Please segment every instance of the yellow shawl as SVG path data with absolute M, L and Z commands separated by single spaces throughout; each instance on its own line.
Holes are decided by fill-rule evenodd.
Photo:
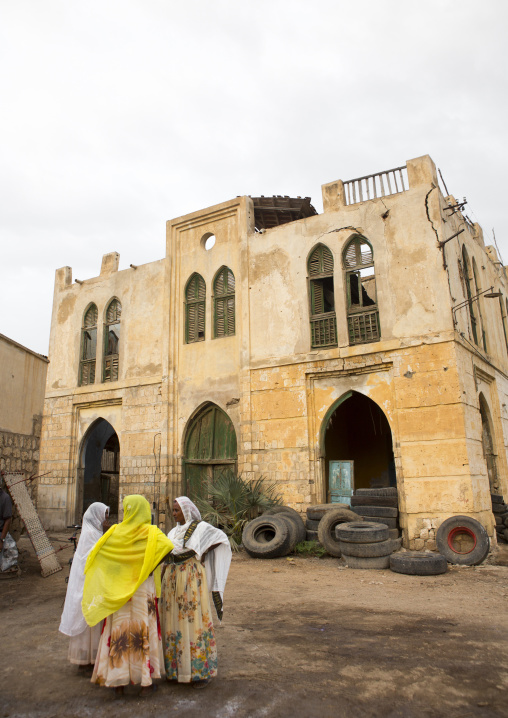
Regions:
M 151 519 L 150 505 L 146 499 L 138 494 L 123 498 L 124 518 L 120 524 L 113 525 L 98 541 L 90 552 L 84 569 L 85 577 L 82 605 L 83 614 L 88 625 L 93 626 L 122 607 L 134 594 L 141 585 L 156 568 L 164 557 L 173 549 L 173 544 L 158 527 L 150 525 Z M 157 595 L 160 595 L 160 569 L 154 573 Z

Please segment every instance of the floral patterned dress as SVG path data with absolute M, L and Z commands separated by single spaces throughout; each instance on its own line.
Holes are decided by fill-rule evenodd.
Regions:
M 152 679 L 161 678 L 162 647 L 156 595 L 153 574 L 140 587 L 128 602 L 117 611 L 106 618 L 98 649 L 97 656 L 91 681 L 109 687 L 125 686 L 131 683 L 150 687 Z
M 212 621 L 205 568 L 196 558 L 192 557 L 180 563 L 170 563 L 163 577 L 161 601 L 162 607 L 161 617 L 165 671 L 167 679 L 185 683 L 210 679 L 217 675 L 217 649 Z

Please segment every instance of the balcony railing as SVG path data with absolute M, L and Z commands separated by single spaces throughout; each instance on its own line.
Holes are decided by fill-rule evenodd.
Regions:
M 380 339 L 379 316 L 378 310 L 370 312 L 366 312 L 354 314 L 348 316 L 348 321 L 349 341 L 350 345 L 373 342 Z
M 316 348 L 328 346 L 337 346 L 337 341 L 336 318 L 334 313 L 318 318 L 311 318 L 311 333 L 312 347 Z
M 346 205 L 359 203 L 368 200 L 400 193 L 409 189 L 409 185 L 406 166 L 402 166 L 397 168 L 343 182 L 344 186 Z

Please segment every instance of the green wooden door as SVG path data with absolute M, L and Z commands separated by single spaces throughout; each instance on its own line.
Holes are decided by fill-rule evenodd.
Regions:
M 192 499 L 205 495 L 207 481 L 212 481 L 222 470 L 235 468 L 237 460 L 237 446 L 236 435 L 233 424 L 225 412 L 215 405 L 209 403 L 195 418 L 189 427 L 185 443 L 184 467 L 184 491 Z

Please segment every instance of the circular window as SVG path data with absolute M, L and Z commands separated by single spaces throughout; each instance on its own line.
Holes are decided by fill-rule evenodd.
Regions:
M 211 250 L 214 246 L 216 241 L 216 238 L 214 234 L 210 233 L 206 233 L 201 239 L 201 243 L 205 250 L 207 251 Z

